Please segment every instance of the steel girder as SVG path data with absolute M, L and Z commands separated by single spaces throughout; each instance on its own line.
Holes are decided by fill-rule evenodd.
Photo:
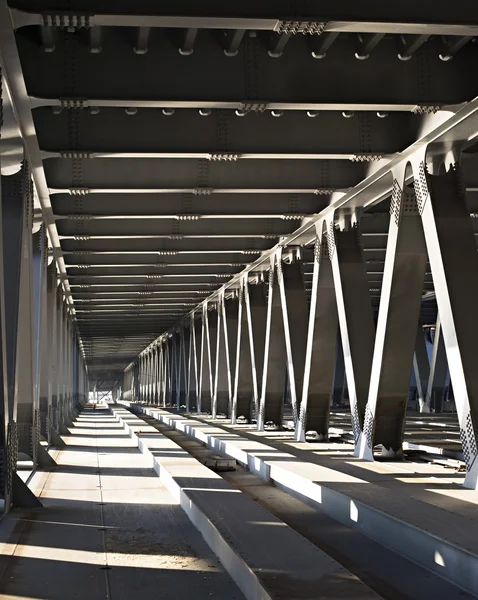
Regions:
M 310 119 L 306 113 L 286 112 L 278 118 L 268 112 L 239 117 L 232 111 L 216 110 L 208 116 L 203 116 L 196 110 L 186 109 L 176 111 L 174 115 L 166 116 L 158 109 L 143 109 L 131 116 L 123 108 L 104 108 L 96 115 L 86 109 L 66 109 L 57 115 L 49 108 L 38 108 L 33 111 L 36 133 L 45 158 L 56 154 L 62 156 L 71 152 L 84 152 L 96 158 L 116 156 L 114 154 L 135 153 L 182 154 L 187 158 L 197 153 L 213 161 L 233 161 L 273 154 L 292 157 L 296 155 L 333 157 L 342 155 L 345 160 L 372 160 L 403 150 L 416 139 L 422 121 L 417 115 L 395 112 L 382 119 L 370 112 L 359 112 L 347 119 L 339 112 L 323 112 Z M 82 133 L 72 146 L 71 133 L 76 128 Z
M 212 21 L 216 27 L 225 27 L 224 19 L 246 19 L 252 29 L 275 29 L 281 19 L 324 21 L 341 20 L 340 25 L 347 31 L 363 31 L 363 21 L 372 21 L 375 28 L 369 23 L 371 31 L 380 30 L 378 24 L 389 27 L 391 31 L 408 31 L 400 28 L 409 25 L 410 30 L 417 33 L 423 24 L 436 27 L 439 33 L 441 25 L 449 33 L 455 23 L 460 35 L 465 33 L 457 23 L 455 8 L 444 0 L 435 1 L 427 0 L 418 4 L 412 0 L 404 0 L 399 4 L 361 7 L 359 12 L 355 4 L 349 0 L 318 5 L 312 0 L 307 0 L 291 5 L 290 0 L 279 0 L 273 3 L 273 8 L 268 0 L 260 0 L 233 5 L 225 4 L 218 0 L 214 0 L 198 7 L 194 0 L 179 0 L 172 6 L 161 7 L 161 15 L 172 19 L 166 22 L 168 27 L 201 27 L 199 23 L 190 23 L 195 19 L 192 15 Z M 99 21 L 98 25 L 106 24 L 143 25 L 158 26 L 150 16 L 140 17 L 144 15 L 156 15 L 158 10 L 157 4 L 152 0 L 139 0 L 132 6 L 128 0 L 119 0 L 115 5 L 118 15 L 110 15 L 110 21 Z M 44 0 L 17 0 L 11 4 L 21 11 L 41 11 L 47 14 L 70 13 L 71 5 L 67 0 L 57 1 L 45 11 Z M 98 16 L 110 14 L 111 4 L 106 1 L 81 0 L 74 3 L 78 14 L 84 12 Z M 458 23 L 476 25 L 476 10 L 471 9 L 461 16 Z M 229 28 L 235 28 L 246 23 L 229 23 Z M 327 29 L 334 30 L 339 26 L 331 23 Z M 433 24 L 428 20 L 433 13 Z M 132 21 L 136 15 L 137 22 Z
M 313 104 L 370 104 L 376 111 L 388 104 L 406 105 L 408 109 L 456 104 L 470 100 L 478 93 L 478 85 L 464 75 L 473 67 L 478 49 L 472 44 L 466 45 L 453 59 L 453 67 L 438 57 L 444 51 L 440 38 L 432 39 L 416 51 L 412 61 L 400 61 L 397 56 L 399 52 L 398 40 L 391 37 L 384 38 L 368 60 L 357 60 L 357 39 L 353 34 L 340 36 L 323 60 L 315 60 L 311 53 L 316 51 L 317 37 L 299 35 L 292 37 L 280 58 L 274 59 L 268 53 L 270 45 L 269 34 L 245 35 L 242 52 L 232 59 L 225 56 L 211 32 L 201 32 L 197 39 L 194 55 L 185 56 L 178 53 L 179 41 L 167 31 L 156 31 L 147 53 L 139 56 L 134 53 L 130 33 L 120 27 L 107 28 L 101 53 L 91 54 L 83 34 L 72 35 L 64 29 L 56 29 L 55 51 L 46 53 L 38 42 L 39 27 L 19 29 L 16 35 L 29 94 L 41 98 L 64 98 L 70 100 L 118 98 L 144 100 L 155 99 L 169 102 L 225 101 L 243 103 L 242 111 L 263 110 L 271 103 L 301 102 L 307 106 Z M 75 64 L 74 81 L 63 78 L 65 55 Z

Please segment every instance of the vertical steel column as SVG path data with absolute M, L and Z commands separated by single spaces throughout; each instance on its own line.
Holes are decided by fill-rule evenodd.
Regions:
M 169 368 L 168 359 L 169 348 L 168 345 L 168 339 L 166 338 L 163 342 L 163 407 L 166 407 L 167 398 L 168 390 L 168 366 Z
M 147 357 L 147 400 L 148 404 L 151 404 L 153 395 L 152 384 L 153 382 L 152 377 L 153 355 L 153 351 L 151 348 L 148 352 Z
M 427 255 L 422 226 L 414 191 L 403 191 L 406 173 L 402 170 L 394 174 L 389 227 L 376 336 L 365 422 L 359 452 L 360 457 L 373 461 L 373 447 L 382 444 L 382 455 L 389 457 L 401 457 L 403 436 L 410 380 L 427 262 Z
M 478 337 L 478 320 L 470 308 L 478 304 L 478 256 L 473 228 L 458 165 L 452 165 L 446 173 L 436 175 L 427 173 L 424 160 L 413 163 L 415 181 L 436 297 L 460 427 L 460 433 L 467 470 L 464 487 L 478 489 L 477 433 L 478 429 L 478 370 L 476 366 L 476 341 Z
M 54 427 L 57 432 L 61 432 L 62 422 L 63 390 L 63 366 L 64 362 L 63 357 L 64 350 L 63 321 L 63 311 L 62 307 L 63 297 L 61 286 L 58 284 L 57 293 L 57 372 L 56 381 L 57 392 L 56 396 L 57 400 L 56 408 L 53 404 L 54 418 Z
M 186 409 L 186 400 L 189 395 L 189 349 L 190 339 L 189 334 L 187 331 L 188 327 L 183 325 L 181 329 L 181 346 L 182 382 L 182 388 L 180 398 L 180 410 Z
M 165 396 L 164 394 L 165 402 L 165 406 L 170 407 L 171 405 L 171 378 L 172 374 L 171 355 L 171 342 L 169 336 L 165 343 Z
M 84 367 L 82 354 L 81 347 L 79 339 L 78 340 L 78 366 L 77 364 L 78 372 L 78 410 L 84 405 L 84 380 L 83 375 Z M 124 381 L 123 384 L 124 387 Z
M 235 356 L 235 365 L 233 386 L 233 394 L 231 410 L 231 421 L 234 426 L 238 418 L 242 421 L 251 421 L 252 417 L 252 403 L 254 396 L 254 391 L 251 352 L 251 341 L 249 337 L 246 301 L 246 297 L 248 285 L 247 276 L 241 279 L 240 284 L 238 302 L 237 325 Z
M 211 396 L 213 388 L 210 337 L 209 322 L 208 307 L 206 302 L 203 307 L 202 318 L 201 341 L 201 350 L 200 359 L 197 413 L 206 412 L 210 412 L 211 408 Z
M 307 302 L 302 262 L 297 260 L 291 263 L 282 262 L 278 256 L 277 270 L 283 317 L 290 396 L 294 422 L 297 426 L 300 395 L 303 387 L 307 337 L 309 308 Z
M 139 372 L 139 397 L 140 403 L 144 401 L 144 354 L 140 355 Z
M 237 330 L 237 319 L 238 303 L 237 299 L 233 298 L 227 300 L 222 293 L 218 307 L 218 321 L 215 384 L 213 412 L 213 418 L 218 414 L 222 416 L 229 417 L 231 412 L 232 396 L 232 372 L 234 368 L 235 358 L 234 352 L 236 344 Z
M 48 321 L 49 309 L 48 286 L 49 282 L 48 259 L 48 244 L 45 226 L 41 227 L 41 246 L 34 245 L 34 291 L 39 300 L 39 306 L 35 303 L 35 329 L 38 336 L 38 345 L 35 349 L 35 393 L 38 398 L 40 435 L 48 441 L 49 435 L 49 391 L 48 387 L 49 381 L 49 354 L 50 350 L 49 343 L 49 331 L 52 325 Z
M 138 400 L 139 402 L 139 375 L 140 363 L 139 359 L 138 359 L 133 368 L 133 401 L 137 402 Z
M 361 245 L 361 234 L 357 223 L 345 223 L 343 229 L 337 229 L 333 220 L 328 224 L 327 239 L 329 256 L 331 261 L 345 367 L 356 453 L 358 452 L 358 443 L 363 425 L 369 387 L 375 335 L 375 329 L 366 268 Z
M 199 362 L 198 363 L 200 343 L 198 345 L 198 338 L 200 338 L 200 333 L 196 325 L 195 313 L 192 313 L 190 320 L 190 327 L 189 358 L 188 390 L 186 400 L 186 411 L 189 412 L 197 408 L 198 404 L 200 379 Z
M 154 405 L 157 401 L 157 345 L 158 344 L 154 343 L 151 349 L 151 383 L 152 387 L 151 396 L 151 403 Z
M 442 408 L 446 381 L 448 371 L 448 367 L 441 323 L 439 314 L 437 318 L 433 343 L 433 348 L 428 385 L 426 392 L 426 407 L 429 409 L 422 412 L 430 412 L 431 408 L 436 412 L 441 412 Z
M 53 415 L 52 411 L 53 401 L 53 395 L 56 394 L 56 361 L 57 357 L 56 338 L 56 303 L 57 295 L 56 288 L 57 284 L 56 267 L 53 258 L 46 268 L 46 293 L 45 314 L 42 315 L 42 322 L 44 319 L 45 328 L 41 331 L 42 339 L 41 375 L 40 390 L 40 415 L 41 419 L 45 424 L 45 428 L 42 432 L 49 443 L 53 445 L 56 443 L 54 431 L 52 433 L 53 425 Z
M 159 348 L 157 343 L 153 347 L 154 359 L 154 386 L 153 403 L 156 407 L 159 403 Z
M 156 406 L 160 406 L 162 402 L 162 378 L 163 374 L 162 363 L 162 341 L 158 341 L 156 349 L 157 355 L 157 395 Z
M 430 373 L 430 367 L 429 363 L 425 337 L 422 325 L 421 323 L 418 324 L 413 361 L 413 367 L 416 383 L 419 406 L 420 412 L 430 412 L 425 408 L 427 407 L 426 400 L 427 387 Z
M 246 311 L 247 325 L 251 358 L 251 362 L 253 382 L 253 408 L 251 419 L 248 418 L 246 412 L 242 415 L 249 420 L 259 418 L 259 406 L 262 392 L 265 350 L 268 308 L 267 295 L 268 286 L 263 281 L 255 285 L 245 285 L 244 290 L 244 307 Z M 240 409 L 240 401 L 237 408 Z
M 145 352 L 142 357 L 142 402 L 146 403 L 148 398 L 148 359 L 147 352 Z
M 130 380 L 130 371 L 128 367 L 125 371 L 124 370 L 122 376 L 123 384 L 123 388 L 125 391 L 123 394 L 123 398 L 127 400 L 129 400 L 128 396 L 128 392 Z
M 338 326 L 338 316 L 331 262 L 328 253 L 326 236 L 322 237 L 322 222 L 317 227 L 314 256 L 314 263 L 309 321 L 302 396 L 299 421 L 296 430 L 296 440 L 305 441 L 307 432 L 313 433 L 314 439 L 327 440 L 329 423 L 331 396 L 334 379 Z
M 146 400 L 147 404 L 151 404 L 152 394 L 152 348 L 149 348 L 146 353 Z
M 63 345 L 62 368 L 62 397 L 63 399 L 61 409 L 61 420 L 60 425 L 64 433 L 69 433 L 67 428 L 69 424 L 68 413 L 68 333 L 68 314 L 66 304 L 66 299 L 63 295 L 62 306 L 62 325 Z M 96 401 L 98 402 L 98 388 L 97 391 L 97 397 Z
M 64 423 L 68 426 L 72 425 L 71 419 L 72 417 L 72 384 L 73 380 L 72 367 L 72 326 L 69 308 L 65 298 L 65 325 L 66 347 L 66 371 L 65 384 L 66 406 Z
M 137 387 L 138 401 L 141 402 L 142 396 L 142 355 L 140 355 L 138 359 L 137 372 Z
M 212 343 L 211 351 L 212 357 L 212 398 L 211 415 L 214 420 L 217 415 L 217 396 L 219 380 L 219 368 L 223 374 L 225 371 L 225 347 L 222 352 L 222 330 L 224 325 L 222 315 L 222 309 L 224 298 L 223 294 L 220 294 L 216 309 L 217 311 L 215 320 L 216 328 L 213 336 L 211 335 L 210 339 Z
M 238 326 L 239 300 L 236 296 L 224 300 L 223 307 L 223 336 L 226 353 L 225 355 L 226 361 L 227 400 L 225 397 L 223 406 L 222 400 L 218 398 L 218 410 L 228 417 L 232 416 L 231 415 L 234 389 L 234 375 L 236 368 L 236 357 Z
M 178 356 L 177 331 L 174 331 L 171 340 L 171 382 L 170 403 L 171 407 L 178 408 L 177 402 L 178 398 L 177 386 L 178 380 L 178 372 L 179 368 L 178 361 Z
M 147 404 L 149 401 L 149 350 L 146 350 L 144 354 L 144 370 L 143 374 L 144 384 L 144 396 L 143 401 Z
M 177 395 L 177 404 L 178 410 L 184 409 L 188 383 L 186 356 L 186 337 L 184 325 L 181 325 L 179 332 L 179 368 L 178 372 Z
M 344 355 L 342 347 L 342 343 L 340 337 L 340 331 L 338 334 L 336 353 L 334 376 L 333 395 L 333 405 L 337 406 L 342 404 L 343 401 L 346 383 L 345 378 L 345 368 Z
M 141 360 L 141 356 L 139 355 L 134 367 L 134 391 L 133 389 L 134 400 L 139 402 L 140 400 L 140 378 Z
M 3 512 L 7 513 L 10 508 L 12 497 L 13 480 L 15 476 L 17 456 L 16 424 L 10 403 L 10 392 L 8 382 L 9 369 L 7 367 L 7 355 L 9 348 L 6 335 L 7 326 L 5 317 L 7 300 L 6 281 L 5 275 L 7 270 L 5 258 L 8 251 L 9 261 L 13 259 L 5 244 L 4 207 L 6 203 L 4 182 L 6 178 L 0 177 L 1 182 L 0 189 L 0 226 L 3 242 L 0 246 L 0 390 L 2 397 L 0 404 L 0 493 L 4 500 Z M 10 329 L 14 328 L 10 322 Z
M 148 398 L 148 352 L 144 351 L 143 357 L 142 380 L 142 402 L 147 404 Z
M 259 430 L 263 430 L 266 426 L 270 428 L 282 428 L 283 408 L 287 361 L 287 356 L 284 332 L 284 322 L 280 294 L 279 280 L 282 276 L 277 274 L 276 269 L 280 266 L 281 256 L 280 251 L 277 256 L 272 256 L 270 262 L 268 296 L 268 304 L 266 326 L 265 346 L 262 383 L 262 389 L 257 426 Z
M 16 456 L 18 445 L 17 420 L 17 404 L 15 400 L 15 389 L 18 323 L 19 319 L 19 301 L 23 227 L 25 196 L 22 183 L 24 176 L 23 171 L 10 177 L 2 177 L 2 224 L 4 288 L 4 301 L 7 373 L 6 377 L 8 388 L 8 403 L 10 420 L 9 425 L 9 438 L 15 447 L 11 448 L 14 458 L 11 454 L 12 468 L 16 469 Z
M 50 323 L 49 332 L 49 365 L 48 388 L 48 409 L 49 413 L 48 422 L 48 439 L 52 443 L 56 433 L 56 418 L 58 402 L 58 359 L 59 355 L 58 342 L 58 306 L 57 308 L 58 296 L 56 264 L 52 263 L 48 269 L 48 322 Z
M 64 347 L 64 399 L 63 424 L 66 426 L 70 425 L 69 418 L 69 398 L 70 354 L 69 318 L 69 315 L 65 297 L 64 302 L 64 334 L 65 338 Z
M 35 404 L 34 389 L 34 365 L 33 342 L 34 320 L 33 297 L 32 244 L 33 209 L 33 189 L 29 171 L 24 166 L 23 192 L 24 196 L 23 228 L 22 237 L 22 252 L 20 270 L 19 314 L 15 379 L 15 390 L 17 398 L 18 434 L 19 451 L 30 456 L 36 465 L 37 459 L 37 446 L 39 442 L 36 424 L 36 418 L 38 414 L 38 408 Z
M 3 273 L 2 284 L 2 315 L 4 328 L 1 335 L 6 344 L 2 349 L 2 365 L 7 369 L 3 371 L 3 389 L 7 388 L 7 402 L 3 403 L 5 420 L 3 424 L 2 457 L 2 471 L 4 475 L 2 487 L 5 491 L 5 510 L 9 509 L 13 494 L 13 482 L 16 477 L 18 450 L 17 408 L 15 384 L 19 312 L 19 301 L 24 205 L 25 199 L 22 189 L 23 172 L 10 177 L 1 177 L 2 187 L 2 269 Z
M 162 392 L 161 403 L 163 408 L 166 407 L 167 383 L 167 359 L 166 361 L 167 353 L 167 341 L 162 339 L 161 344 L 161 371 L 162 375 L 161 379 L 162 383 Z
M 213 413 L 213 405 L 215 401 L 214 395 L 216 388 L 215 384 L 216 380 L 216 371 L 218 367 L 217 363 L 218 353 L 218 346 L 221 335 L 221 329 L 222 325 L 220 317 L 220 302 L 210 305 L 211 309 L 208 314 L 207 331 L 207 342 L 209 354 L 209 369 L 210 393 L 205 403 L 202 403 L 202 411 L 206 411 L 212 415 Z
M 179 411 L 181 404 L 181 395 L 184 394 L 183 375 L 182 352 L 182 345 L 183 341 L 182 334 L 183 328 L 181 327 L 176 333 L 176 366 L 176 380 L 175 399 L 176 409 Z

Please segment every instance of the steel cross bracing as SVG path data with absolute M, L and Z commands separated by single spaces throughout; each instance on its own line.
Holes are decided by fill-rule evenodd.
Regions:
M 216 301 L 220 293 L 229 288 L 237 288 L 240 280 L 245 276 L 258 271 L 267 270 L 270 257 L 274 255 L 282 248 L 295 245 L 306 246 L 315 240 L 315 233 L 316 225 L 321 223 L 332 215 L 337 214 L 336 220 L 340 223 L 342 211 L 344 215 L 356 213 L 361 209 L 369 207 L 387 198 L 392 193 L 392 181 L 390 177 L 393 170 L 401 167 L 411 162 L 415 156 L 420 156 L 425 148 L 427 152 L 427 160 L 433 160 L 434 156 L 443 155 L 443 147 L 449 147 L 450 151 L 472 141 L 478 134 L 478 99 L 474 99 L 452 116 L 437 115 L 437 119 L 440 124 L 427 133 L 399 155 L 379 168 L 372 174 L 348 192 L 337 192 L 333 194 L 331 203 L 317 215 L 309 219 L 291 235 L 283 237 L 279 243 L 268 251 L 263 251 L 261 257 L 228 282 L 220 289 L 203 301 L 203 305 Z

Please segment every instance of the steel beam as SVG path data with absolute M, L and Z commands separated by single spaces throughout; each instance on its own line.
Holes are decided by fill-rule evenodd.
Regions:
M 437 35 L 477 35 L 478 31 L 475 20 L 469 17 L 464 17 L 465 24 L 457 24 L 455 14 L 450 6 L 443 2 L 436 3 L 426 2 L 418 7 L 407 2 L 390 13 L 388 7 L 383 7 L 378 15 L 375 7 L 366 8 L 361 12 L 362 20 L 357 20 L 354 11 L 351 15 L 348 3 L 335 3 L 333 7 L 327 7 L 326 14 L 330 17 L 325 20 L 322 11 L 307 9 L 298 14 L 291 14 L 289 4 L 282 0 L 275 7 L 273 15 L 269 5 L 261 2 L 252 10 L 248 7 L 222 8 L 223 14 L 218 17 L 216 8 L 204 7 L 198 12 L 197 5 L 184 1 L 159 15 L 128 14 L 127 10 L 119 14 L 106 13 L 99 9 L 97 15 L 88 10 L 76 10 L 73 23 L 66 12 L 59 11 L 51 11 L 45 14 L 14 9 L 10 9 L 15 28 L 34 25 L 59 26 L 70 27 L 73 31 L 87 26 L 176 28 L 217 29 L 248 29 L 260 31 L 278 31 L 289 30 L 294 34 L 301 33 L 320 34 L 324 31 L 350 32 L 413 33 L 427 32 Z M 427 18 L 432 9 L 434 17 L 433 23 Z
M 380 62 L 386 66 L 377 80 L 375 61 L 363 60 L 357 69 L 356 51 L 356 36 L 344 35 L 335 40 L 333 52 L 328 52 L 326 60 L 314 60 L 307 35 L 292 35 L 280 59 L 270 57 L 268 43 L 260 36 L 244 38 L 244 50 L 233 61 L 224 56 L 221 46 L 210 34 L 197 37 L 194 59 L 178 54 L 181 43 L 172 44 L 167 35 L 155 34 L 155 41 L 140 60 L 124 42 L 124 33 L 118 29 L 110 29 L 101 53 L 91 56 L 82 43 L 80 36 L 75 36 L 57 27 L 56 52 L 46 53 L 32 39 L 32 29 L 18 30 L 16 37 L 29 93 L 37 97 L 68 98 L 71 92 L 62 78 L 64 53 L 68 51 L 75 63 L 75 92 L 82 98 L 98 98 L 98 80 L 105 90 L 114 90 L 117 97 L 151 98 L 166 101 L 189 101 L 193 100 L 243 102 L 242 113 L 268 110 L 268 102 L 336 103 L 367 104 L 371 99 L 378 104 L 450 105 L 470 100 L 474 95 L 473 83 L 460 76 L 462 72 L 471 69 L 476 56 L 476 50 L 471 43 L 456 54 L 451 69 L 437 58 L 443 51 L 441 40 L 433 38 L 414 55 L 425 63 L 429 81 L 425 91 L 413 61 L 402 62 L 397 59 L 397 44 L 392 35 L 380 41 Z M 433 34 L 433 26 L 426 30 L 394 31 L 399 34 Z M 368 31 L 365 25 L 365 31 L 357 31 L 363 35 L 379 35 L 387 32 Z M 464 26 L 454 30 L 461 36 L 471 35 Z M 343 73 L 347 74 L 347 85 L 343 85 Z M 294 87 L 283 83 L 294 79 Z M 328 86 L 321 85 L 324 80 L 329 82 Z M 201 109 L 205 115 L 211 109 Z M 175 75 L 182 72 L 181 79 Z
M 248 160 L 231 162 L 213 161 L 202 159 L 181 160 L 177 159 L 161 159 L 161 170 L 156 159 L 139 158 L 98 160 L 82 158 L 53 158 L 46 161 L 44 165 L 50 188 L 54 190 L 71 190 L 79 195 L 93 191 L 98 194 L 105 190 L 113 193 L 147 191 L 152 190 L 156 193 L 191 193 L 193 197 L 218 193 L 242 193 L 263 193 L 291 193 L 324 194 L 330 194 L 332 190 L 345 188 L 355 185 L 366 175 L 368 163 L 347 161 L 311 161 L 291 160 L 286 171 L 282 160 L 263 160 L 258 163 Z M 82 165 L 82 178 L 81 185 L 72 177 L 72 165 Z M 201 172 L 201 177 L 198 182 L 197 172 Z
M 372 161 L 401 150 L 414 141 L 422 120 L 414 115 L 394 111 L 384 120 L 365 112 L 356 114 L 353 118 L 344 118 L 340 112 L 324 111 L 312 119 L 294 111 L 286 111 L 279 120 L 273 116 L 277 111 L 249 115 L 245 118 L 237 117 L 231 110 L 215 110 L 214 117 L 204 118 L 195 110 L 180 110 L 172 117 L 166 117 L 156 109 L 141 109 L 133 118 L 119 108 L 104 108 L 99 115 L 93 115 L 87 110 L 74 109 L 78 126 L 82 131 L 80 147 L 72 147 L 66 135 L 71 126 L 72 109 L 56 114 L 48 107 L 34 110 L 35 125 L 44 160 L 71 156 L 78 151 L 90 159 L 135 158 L 206 159 L 212 161 L 227 161 L 299 158 L 313 160 L 333 160 Z M 122 130 L 122 139 L 105 144 L 111 129 Z M 158 128 L 162 129 L 160 139 L 153 134 Z M 363 131 L 367 130 L 367 142 L 364 146 Z
M 33 109 L 44 107 L 49 107 L 63 110 L 75 107 L 85 109 L 112 108 L 135 108 L 139 109 L 162 108 L 174 112 L 170 115 L 163 112 L 163 116 L 174 116 L 176 109 L 222 109 L 244 113 L 246 107 L 243 101 L 210 101 L 198 99 L 194 100 L 148 100 L 129 98 L 118 98 L 114 99 L 96 98 L 85 99 L 81 98 L 62 99 L 31 96 L 30 100 Z M 264 106 L 270 111 L 299 111 L 310 112 L 310 117 L 316 116 L 322 112 L 354 113 L 363 112 L 411 112 L 415 114 L 420 114 L 426 106 L 414 103 L 409 104 L 366 102 L 297 102 L 292 100 L 285 102 L 269 102 Z M 332 39 L 336 39 L 336 34 L 330 34 L 330 37 L 320 36 L 322 44 L 318 47 L 320 53 L 330 47 Z M 411 45 L 404 47 L 404 52 L 409 52 L 415 48 Z M 316 49 L 314 58 L 320 58 Z M 430 36 L 416 36 L 426 38 Z

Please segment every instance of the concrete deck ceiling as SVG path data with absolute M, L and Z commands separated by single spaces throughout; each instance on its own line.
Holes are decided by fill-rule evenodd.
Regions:
M 417 141 L 434 118 L 439 124 L 478 95 L 478 79 L 473 76 L 478 59 L 478 7 L 457 16 L 456 6 L 444 1 L 381 3 L 289 1 L 197 2 L 177 0 L 168 4 L 139 0 L 132 2 L 11 0 L 14 35 L 10 24 L 3 26 L 1 48 L 13 52 L 4 63 L 8 84 L 24 131 L 30 130 L 26 147 L 34 166 L 35 183 L 41 200 L 50 203 L 49 228 L 56 233 L 55 258 L 63 260 L 65 288 L 71 296 L 89 368 L 112 379 L 130 363 L 145 346 L 184 317 L 195 306 L 332 203 L 336 192 L 353 189 Z M 388 225 L 388 194 L 366 208 L 362 226 L 371 292 L 378 306 Z M 471 150 L 464 161 L 471 212 L 478 212 L 478 159 Z M 299 235 L 293 245 L 303 247 L 306 277 L 311 278 L 312 251 Z M 423 304 L 422 321 L 434 320 L 434 301 Z M 423 292 L 433 292 L 431 274 L 427 274 Z M 3 0 L 0 19 L 7 14 Z

